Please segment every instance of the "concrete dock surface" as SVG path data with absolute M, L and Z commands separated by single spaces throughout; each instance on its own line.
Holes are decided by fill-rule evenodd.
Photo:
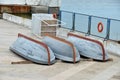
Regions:
M 45 65 L 35 64 L 34 63 L 28 64 L 11 64 L 11 62 L 24 61 L 25 61 L 24 59 L 10 51 L 9 48 L 9 47 L 17 38 L 18 33 L 22 33 L 31 37 L 36 38 L 31 34 L 31 30 L 23 26 L 18 25 L 4 20 L 2 19 L 0 19 L 0 80 L 120 80 L 120 57 L 110 54 L 109 55 L 112 59 L 113 57 L 113 61 L 103 62 L 92 61 L 88 61 L 83 59 L 79 62 L 75 64 L 71 63 L 61 62 L 63 61 L 57 60 L 58 61 L 54 64 L 49 66 Z

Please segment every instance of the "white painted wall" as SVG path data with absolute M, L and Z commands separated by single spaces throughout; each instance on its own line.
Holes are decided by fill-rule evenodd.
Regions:
M 31 28 L 32 24 L 31 26 L 32 20 L 24 18 L 10 14 L 6 13 L 3 13 L 3 19 L 7 20 L 11 22 L 12 22 L 25 26 L 29 28 Z
M 25 0 L 0 0 L 0 4 L 25 4 Z
M 52 14 L 44 14 L 40 13 L 42 14 L 32 14 L 32 33 L 37 35 L 41 35 L 41 21 L 46 20 L 53 20 L 54 19 Z
M 60 1 L 62 0 L 0 0 L 0 4 L 17 4 L 26 5 L 24 4 L 31 5 L 41 5 L 53 7 L 59 7 L 60 5 Z

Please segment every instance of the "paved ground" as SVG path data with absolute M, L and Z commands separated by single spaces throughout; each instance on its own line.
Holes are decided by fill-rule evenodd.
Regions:
M 120 57 L 112 55 L 109 56 L 114 59 L 113 60 L 113 61 L 104 62 L 88 61 L 81 60 L 81 61 L 75 64 L 62 62 L 59 59 L 55 64 L 50 66 L 34 64 L 11 64 L 11 62 L 13 62 L 25 60 L 20 57 L 9 51 L 9 47 L 17 38 L 17 34 L 19 33 L 23 33 L 32 37 L 33 37 L 31 33 L 30 34 L 30 30 L 22 26 L 20 26 L 16 24 L 8 22 L 4 20 L 0 20 L 0 80 L 120 80 Z

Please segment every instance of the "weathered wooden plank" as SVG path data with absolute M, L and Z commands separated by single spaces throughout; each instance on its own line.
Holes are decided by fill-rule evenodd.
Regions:
M 14 62 L 11 62 L 11 64 L 31 64 L 33 62 L 29 61 L 18 61 Z

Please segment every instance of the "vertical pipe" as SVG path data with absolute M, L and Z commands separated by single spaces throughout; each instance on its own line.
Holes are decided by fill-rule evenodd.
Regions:
M 27 5 L 27 1 L 25 0 L 25 5 Z
M 48 14 L 50 14 L 50 7 L 48 7 Z
M 0 15 L 1 13 L 1 4 L 0 6 Z
M 91 33 L 91 21 L 92 17 L 90 15 L 88 18 L 88 30 L 87 34 L 90 35 Z
M 59 22 L 59 24 L 61 24 L 61 22 L 62 12 L 63 11 L 59 10 L 59 15 L 58 13 L 59 18 L 58 16 Z M 59 27 L 63 27 L 60 25 L 59 25 Z
M 72 29 L 74 32 L 75 28 L 75 13 L 73 13 L 73 22 Z
M 58 13 L 59 17 L 58 19 L 61 21 L 61 16 L 62 18 L 61 14 L 62 16 L 62 12 L 63 11 L 59 10 L 59 15 Z
M 110 24 L 111 20 L 109 19 L 107 19 L 107 28 L 105 40 L 108 40 L 110 35 Z

